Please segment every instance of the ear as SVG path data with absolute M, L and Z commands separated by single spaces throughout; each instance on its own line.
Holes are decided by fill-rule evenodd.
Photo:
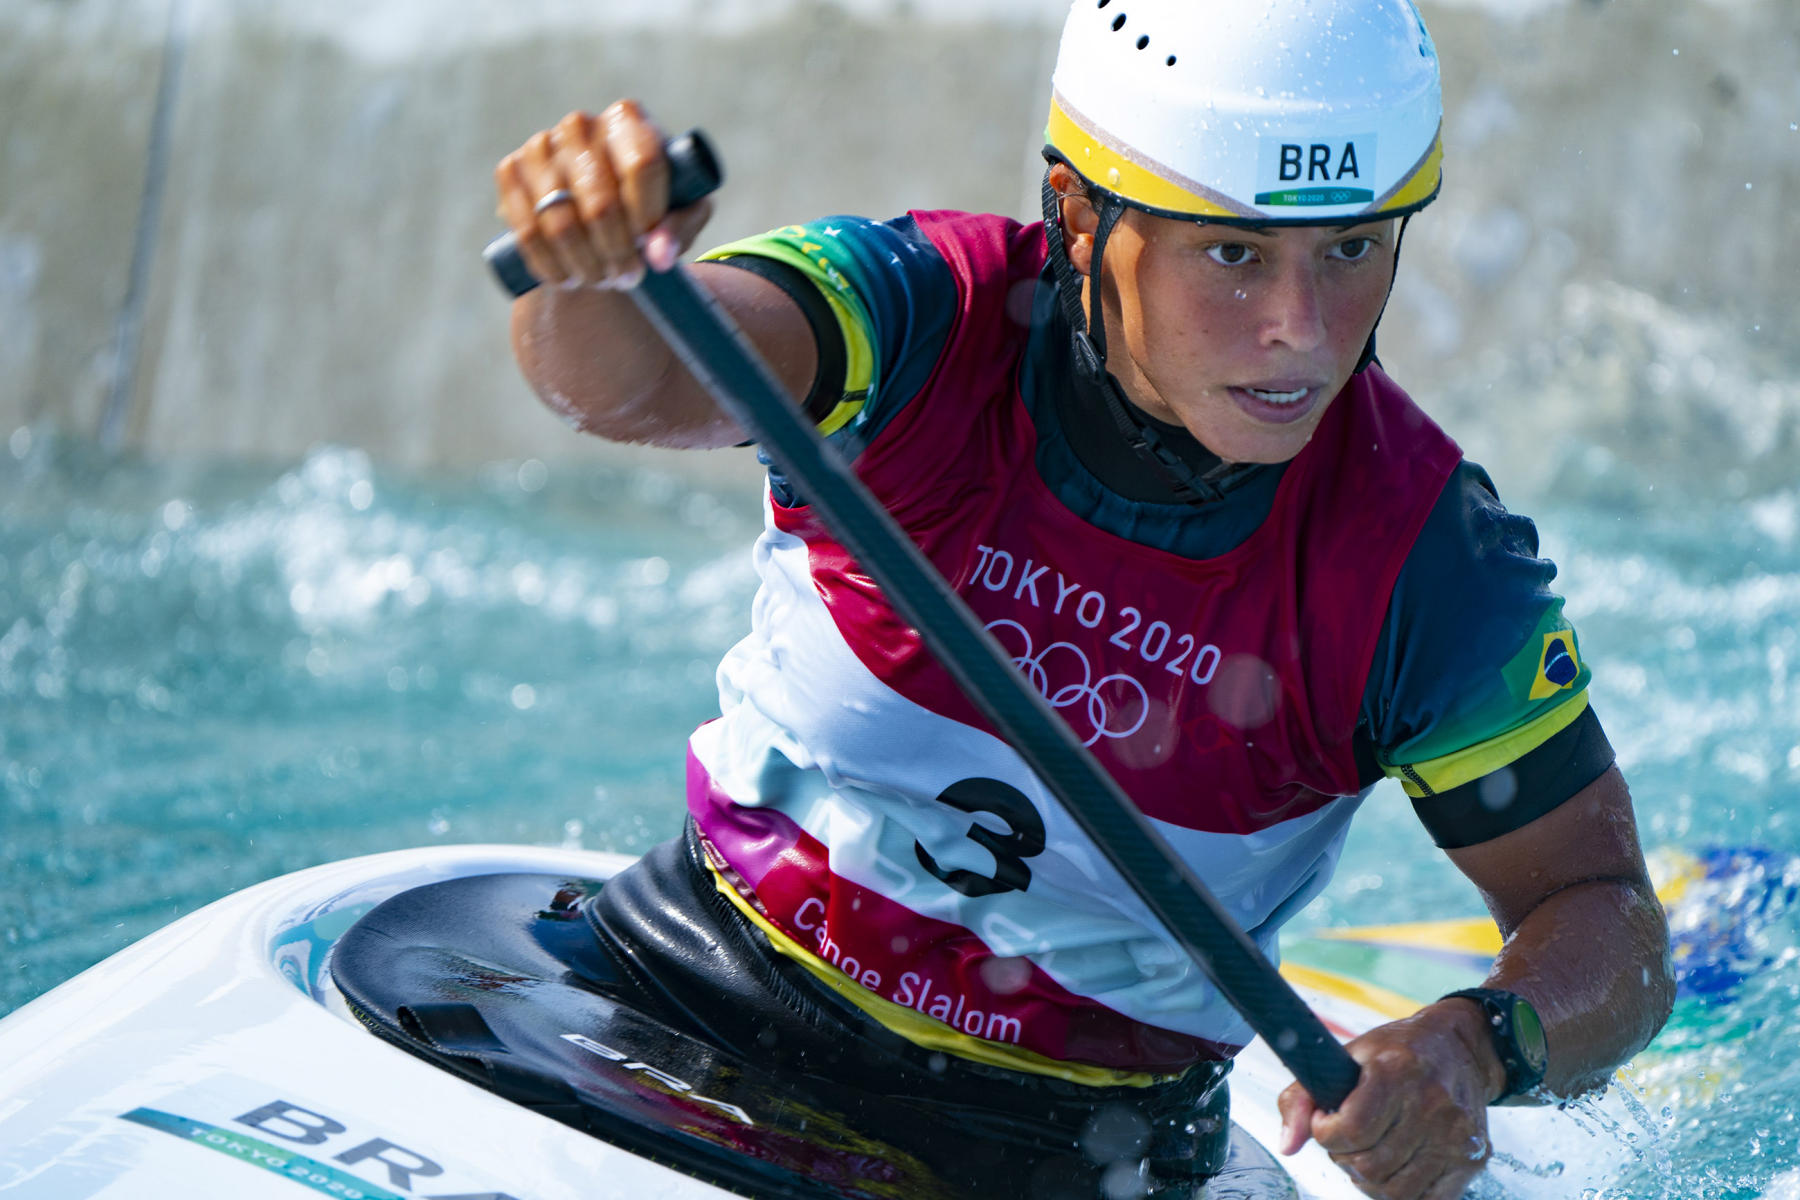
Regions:
M 1052 188 L 1058 194 L 1064 247 L 1070 264 L 1079 275 L 1086 276 L 1090 273 L 1093 243 L 1099 227 L 1099 215 L 1085 193 L 1085 187 L 1076 172 L 1066 164 L 1058 162 L 1051 167 L 1049 177 Z

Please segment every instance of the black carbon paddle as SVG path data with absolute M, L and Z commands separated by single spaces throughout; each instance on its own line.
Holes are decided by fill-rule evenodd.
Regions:
M 1058 799 L 1120 874 L 1323 1109 L 1336 1110 L 1357 1083 L 1360 1068 L 1183 861 L 1179 858 L 1013 664 L 913 542 L 809 425 L 727 311 L 678 264 L 667 272 L 649 271 L 631 294 L 680 359 L 723 409 L 762 445 L 966 693 Z M 723 182 L 716 157 L 697 130 L 669 143 L 677 207 L 693 203 Z M 487 258 L 515 297 L 536 287 L 508 235 L 489 246 Z

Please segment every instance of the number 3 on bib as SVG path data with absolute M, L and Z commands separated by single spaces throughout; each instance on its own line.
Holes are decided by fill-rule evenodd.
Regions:
M 965 896 L 978 897 L 1006 891 L 1023 891 L 1030 885 L 1031 873 L 1024 860 L 1044 852 L 1047 836 L 1042 818 L 1025 794 L 1006 783 L 989 778 L 969 778 L 951 785 L 937 799 L 963 812 L 993 814 L 1006 822 L 1012 832 L 998 833 L 979 823 L 972 823 L 966 836 L 994 856 L 997 866 L 992 878 L 963 869 L 943 870 L 922 844 L 914 842 L 919 863 L 931 874 Z

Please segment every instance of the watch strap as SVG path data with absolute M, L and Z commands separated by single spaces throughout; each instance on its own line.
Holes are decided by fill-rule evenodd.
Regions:
M 1520 995 L 1503 989 L 1469 988 L 1448 993 L 1441 999 L 1462 998 L 1471 1000 L 1480 1006 L 1488 1023 L 1491 1043 L 1505 1071 L 1504 1091 L 1489 1103 L 1498 1104 L 1531 1091 L 1542 1083 L 1547 1065 L 1544 1035 L 1534 1007 Z M 1520 1009 L 1526 1013 L 1530 1028 L 1521 1028 Z

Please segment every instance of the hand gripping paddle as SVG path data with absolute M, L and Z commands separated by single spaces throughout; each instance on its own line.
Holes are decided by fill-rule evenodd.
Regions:
M 717 189 L 722 184 L 722 171 L 710 145 L 700 131 L 692 130 L 665 143 L 664 150 L 670 166 L 669 208 L 675 210 L 690 206 Z M 501 284 L 515 297 L 523 296 L 540 285 L 519 252 L 515 233 L 508 232 L 491 241 L 484 251 L 484 257 Z
M 631 295 L 689 370 L 727 414 L 752 433 L 977 706 L 1016 750 L 1184 949 L 1323 1108 L 1336 1110 L 1357 1083 L 1359 1067 L 1188 867 L 1173 851 L 1028 682 L 900 527 L 808 424 L 726 310 L 678 264 L 667 272 L 648 271 Z M 717 160 L 701 134 L 692 132 L 671 142 L 672 208 L 695 202 L 722 182 Z M 489 247 L 488 256 L 503 284 L 517 296 L 537 286 L 506 236 Z

